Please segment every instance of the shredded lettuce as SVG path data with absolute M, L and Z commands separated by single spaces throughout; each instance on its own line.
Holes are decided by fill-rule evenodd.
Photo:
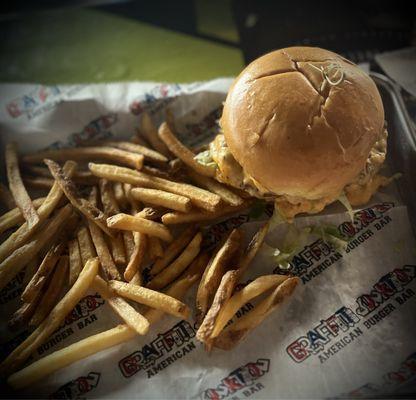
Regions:
M 336 250 L 345 250 L 349 242 L 347 238 L 339 232 L 338 228 L 334 225 L 321 224 L 317 225 L 311 227 L 311 233 L 316 236 L 320 237 L 324 242 L 332 244 Z
M 354 220 L 354 212 L 350 203 L 347 197 L 344 192 L 338 197 L 338 199 L 346 209 L 350 217 L 352 223 Z
M 212 168 L 216 169 L 217 167 L 217 165 L 213 159 L 211 154 L 210 150 L 206 150 L 206 151 L 201 152 L 196 155 L 195 155 L 194 159 L 199 163 Z
M 275 202 L 274 206 L 274 210 L 272 215 L 270 219 L 269 220 L 269 231 L 273 231 L 278 225 L 288 222 L 287 221 L 280 213 L 276 204 Z

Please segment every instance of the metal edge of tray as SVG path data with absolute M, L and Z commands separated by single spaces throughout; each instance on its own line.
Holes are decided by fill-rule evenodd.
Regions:
M 414 125 L 405 105 L 401 92 L 400 86 L 387 76 L 370 71 L 370 75 L 378 87 L 382 97 L 385 110 L 385 117 L 387 121 L 389 134 L 388 141 L 387 158 L 394 172 L 402 172 L 402 177 L 396 183 L 403 202 L 407 207 L 410 220 L 414 236 L 416 237 L 416 180 L 413 171 L 416 171 L 416 134 Z

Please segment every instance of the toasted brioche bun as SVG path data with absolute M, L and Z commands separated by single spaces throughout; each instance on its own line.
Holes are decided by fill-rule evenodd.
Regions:
M 384 127 L 384 111 L 381 97 L 372 79 L 356 65 L 335 53 L 318 48 L 306 47 L 291 47 L 266 54 L 249 64 L 235 80 L 227 96 L 220 122 L 229 149 L 245 172 L 273 194 L 298 197 L 311 200 L 339 195 L 343 188 L 355 178 L 364 167 L 370 151 Z

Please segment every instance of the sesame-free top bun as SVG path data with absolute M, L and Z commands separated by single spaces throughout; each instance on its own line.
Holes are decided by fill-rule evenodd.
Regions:
M 249 64 L 236 79 L 227 96 L 220 124 L 230 151 L 245 171 L 249 175 L 274 194 L 294 196 L 312 200 L 328 196 L 338 196 L 346 184 L 351 182 L 364 167 L 370 151 L 384 127 L 384 111 L 380 95 L 372 79 L 356 65 L 333 52 L 314 47 L 291 47 L 266 54 Z

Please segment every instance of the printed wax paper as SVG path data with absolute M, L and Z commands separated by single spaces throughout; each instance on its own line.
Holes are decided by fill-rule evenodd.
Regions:
M 119 398 L 168 399 L 183 398 L 210 399 L 359 397 L 415 391 L 416 363 L 416 320 L 415 316 L 416 266 L 415 242 L 406 209 L 393 187 L 378 194 L 356 214 L 353 223 L 340 205 L 329 206 L 323 215 L 298 218 L 295 223 L 299 228 L 326 223 L 334 224 L 350 241 L 345 251 L 338 250 L 318 237 L 310 237 L 308 245 L 301 249 L 292 262 L 292 271 L 300 277 L 300 284 L 291 299 L 270 316 L 237 347 L 229 352 L 215 349 L 209 354 L 195 338 L 197 327 L 192 319 L 183 321 L 167 316 L 151 328 L 149 333 L 84 359 L 56 372 L 22 392 L 22 396 L 58 398 Z M 138 126 L 141 113 L 146 110 L 158 124 L 163 121 L 167 106 L 174 113 L 180 138 L 192 145 L 209 140 L 217 130 L 217 122 L 231 79 L 218 79 L 213 81 L 182 85 L 147 83 L 127 83 L 63 86 L 17 85 L 0 85 L 0 146 L 11 140 L 18 141 L 20 152 L 32 152 L 39 149 L 75 146 L 86 140 L 111 137 L 129 138 Z M 31 362 L 90 335 L 109 329 L 121 323 L 97 293 L 90 290 L 57 330 L 34 354 Z M 1 358 L 5 357 L 27 335 L 28 331 L 9 331 L 6 322 L 19 303 L 22 277 L 21 273 L 0 292 L 1 331 Z M 267 215 L 253 210 L 215 224 L 209 231 L 208 240 L 215 245 L 231 228 L 242 225 L 247 243 Z M 261 251 L 240 283 L 241 287 L 258 275 L 279 272 L 269 252 Z M 286 226 L 278 225 L 266 238 L 267 245 L 279 247 L 284 239 Z M 254 305 L 250 303 L 239 310 L 234 319 L 246 314 Z M 193 307 L 196 287 L 184 300 Z

